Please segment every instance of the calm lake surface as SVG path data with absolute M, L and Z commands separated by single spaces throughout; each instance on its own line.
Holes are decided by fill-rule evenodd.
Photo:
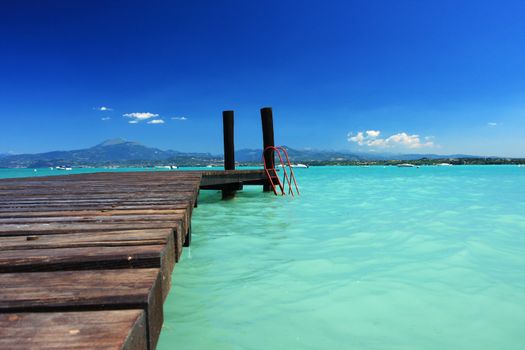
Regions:
M 301 196 L 294 199 L 261 192 L 260 187 L 247 187 L 232 200 L 223 202 L 216 191 L 201 191 L 198 208 L 193 213 L 193 242 L 174 271 L 172 289 L 165 305 L 165 321 L 158 348 L 162 350 L 178 349 L 521 349 L 525 347 L 525 178 L 525 169 L 514 166 L 455 166 L 410 168 L 384 167 L 319 167 L 295 170 L 301 189 Z M 43 175 L 57 171 L 43 170 L 0 170 L 0 177 Z

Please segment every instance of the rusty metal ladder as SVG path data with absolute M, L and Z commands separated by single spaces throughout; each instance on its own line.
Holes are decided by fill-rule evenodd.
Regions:
M 285 189 L 288 188 L 288 193 L 294 198 L 294 188 L 297 195 L 301 195 L 299 189 L 292 166 L 290 162 L 288 154 L 285 148 L 281 146 L 267 146 L 263 152 L 263 159 L 264 167 L 268 180 L 275 195 L 279 195 L 279 193 L 284 196 L 286 193 Z M 270 156 L 267 158 L 274 160 L 275 154 L 277 154 L 279 159 L 279 165 L 283 173 L 282 181 L 280 178 L 275 167 L 275 160 L 271 164 L 267 164 L 266 159 L 266 155 Z M 284 159 L 282 155 L 282 154 L 284 154 Z

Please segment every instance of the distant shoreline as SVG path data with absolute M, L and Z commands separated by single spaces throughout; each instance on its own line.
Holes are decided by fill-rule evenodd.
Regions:
M 461 165 L 525 165 L 525 158 L 462 158 L 452 159 L 448 158 L 438 159 L 427 159 L 424 158 L 415 160 L 370 160 L 354 161 L 344 160 L 322 161 L 315 161 L 302 160 L 292 161 L 293 164 L 300 163 L 310 166 L 397 166 L 401 164 L 410 164 L 416 166 L 431 166 L 450 165 L 454 166 Z M 110 169 L 131 168 L 142 168 L 146 169 L 159 170 L 158 166 L 176 165 L 179 169 L 199 167 L 219 170 L 224 166 L 220 163 L 207 164 L 201 163 L 184 163 L 178 164 L 159 162 L 152 163 L 143 161 L 137 161 L 136 163 L 132 162 L 123 164 L 67 164 L 75 169 L 104 168 Z M 39 163 L 34 166 L 12 167 L 0 167 L 0 169 L 40 169 L 53 168 L 63 164 L 53 163 L 42 167 Z M 248 162 L 240 162 L 235 165 L 241 167 L 263 167 L 262 163 Z

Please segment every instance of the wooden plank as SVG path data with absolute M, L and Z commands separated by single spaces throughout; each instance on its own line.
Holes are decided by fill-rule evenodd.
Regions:
M 0 252 L 0 273 L 13 272 L 28 272 L 49 271 L 72 270 L 86 270 L 122 268 L 160 267 L 162 255 L 166 253 L 174 254 L 173 249 L 169 253 L 165 251 L 165 245 L 147 245 L 145 246 L 111 247 L 91 247 L 69 248 L 15 250 L 8 250 Z
M 146 314 L 147 333 L 149 349 L 155 349 L 163 320 L 162 301 L 161 277 L 158 269 L 125 269 L 119 270 L 40 272 L 0 274 L 0 313 L 43 312 L 68 311 L 86 311 L 132 309 L 143 309 Z
M 60 191 L 66 188 L 72 188 L 78 190 L 83 190 L 87 189 L 92 190 L 98 190 L 143 189 L 156 190 L 168 188 L 177 189 L 177 187 L 192 186 L 200 180 L 196 179 L 183 179 L 179 178 L 165 183 L 160 182 L 156 183 L 144 182 L 132 182 L 124 180 L 113 179 L 113 181 L 99 182 L 86 181 L 62 182 L 57 182 L 50 179 L 37 184 L 25 183 L 21 181 L 8 183 L 0 182 L 0 192 L 18 190 L 32 190 L 51 189 L 55 191 Z M 107 184 L 113 184 L 111 188 L 107 188 Z
M 27 190 L 29 191 L 12 191 L 12 193 L 0 193 L 0 199 L 5 200 L 9 200 L 12 198 L 35 198 L 46 199 L 69 198 L 73 199 L 78 197 L 91 198 L 142 198 L 146 197 L 169 198 L 175 198 L 178 196 L 179 198 L 192 197 L 192 191 L 178 191 L 165 189 L 157 191 L 141 191 L 138 189 L 127 191 L 115 191 L 93 192 L 87 190 L 83 191 L 74 191 L 72 189 L 62 192 L 55 192 L 47 190 L 35 191 Z M 112 185 L 109 183 L 108 187 Z
M 250 170 L 248 171 L 209 171 L 203 172 L 202 180 L 200 185 L 202 189 L 202 187 L 206 187 L 222 185 L 230 184 L 247 183 L 261 181 L 266 180 L 266 175 L 264 170 Z
M 93 247 L 106 246 L 122 246 L 149 245 L 157 245 L 166 244 L 169 235 L 173 236 L 173 229 L 149 229 L 147 230 L 132 230 L 99 232 L 89 232 L 62 234 L 54 235 L 16 236 L 0 237 L 0 252 L 6 250 L 14 250 L 68 248 Z
M 169 240 L 173 240 L 174 244 L 173 248 L 175 253 L 175 262 L 179 260 L 182 250 L 184 236 L 181 222 L 178 222 L 176 228 L 135 230 L 111 231 L 102 232 L 98 231 L 93 232 L 83 231 L 79 233 L 65 232 L 58 234 L 36 234 L 37 232 L 30 232 L 26 235 L 0 236 L 0 255 L 2 250 L 36 249 L 72 248 L 89 247 L 98 247 L 103 246 L 107 247 L 118 246 L 155 245 L 170 244 Z M 174 238 L 165 238 L 169 235 Z
M 20 212 L 0 213 L 0 220 L 9 220 L 17 218 L 30 218 L 45 217 L 49 218 L 62 217 L 71 217 L 80 216 L 84 217 L 103 216 L 109 216 L 118 217 L 124 215 L 142 216 L 155 215 L 180 214 L 185 212 L 189 207 L 187 203 L 186 206 L 178 209 L 159 209 L 155 208 L 149 209 L 118 209 L 96 210 L 72 210 L 48 211 L 46 207 L 41 210 L 32 212 Z
M 120 310 L 114 311 L 57 312 L 53 313 L 18 313 L 0 314 L 0 349 L 7 350 L 23 349 L 30 350 L 70 349 L 81 350 L 142 350 L 147 348 L 146 323 L 144 310 Z
M 171 221 L 143 221 L 129 222 L 107 223 L 79 223 L 75 222 L 65 223 L 44 223 L 22 224 L 4 224 L 0 225 L 0 236 L 22 236 L 48 234 L 62 234 L 86 232 L 101 232 L 125 230 L 148 229 L 173 228 L 178 226 L 178 225 L 181 220 L 173 220 Z
M 142 194 L 140 195 L 128 195 L 130 194 L 115 191 L 109 194 L 100 194 L 87 192 L 80 196 L 68 193 L 63 193 L 59 195 L 45 193 L 40 195 L 32 194 L 32 197 L 14 195 L 12 196 L 3 198 L 4 201 L 8 202 L 21 202 L 44 201 L 62 201 L 69 200 L 81 202 L 86 201 L 100 201 L 104 200 L 109 201 L 127 201 L 172 200 L 185 200 L 193 196 L 193 189 L 189 188 L 183 191 L 179 190 L 175 191 L 166 191 L 162 193 L 151 193 L 147 196 L 143 195 L 148 192 L 138 190 L 133 193 Z
M 60 216 L 38 217 L 16 217 L 0 218 L 0 225 L 5 224 L 16 224 L 51 223 L 65 223 L 69 222 L 74 223 L 104 223 L 129 222 L 160 221 L 175 221 L 184 218 L 185 210 L 178 210 L 173 214 L 163 214 L 155 215 L 157 214 L 145 215 L 114 215 L 108 216 L 104 215 L 94 216 Z
M 175 262 L 175 252 L 173 236 L 171 236 L 167 244 L 157 245 L 133 246 L 121 247 L 94 247 L 20 250 L 9 250 L 0 252 L 0 273 L 58 271 L 81 270 L 118 269 L 131 268 L 159 268 L 162 278 L 163 299 L 167 298 L 171 285 L 171 277 Z
M 134 229 L 155 228 L 176 227 L 178 222 L 182 220 L 184 230 L 188 227 L 191 211 L 187 210 L 177 214 L 157 215 L 137 215 L 87 216 L 53 217 L 17 218 L 0 218 L 0 235 L 21 234 L 25 235 L 38 232 L 61 233 L 64 231 L 76 232 L 100 230 L 101 231 L 124 229 Z
M 4 216 L 6 216 L 10 213 L 23 212 L 52 211 L 60 211 L 69 210 L 73 211 L 80 210 L 100 210 L 104 211 L 111 210 L 134 210 L 163 209 L 183 209 L 187 208 L 192 204 L 193 200 L 185 200 L 177 203 L 173 202 L 163 201 L 133 202 L 120 202 L 116 201 L 110 202 L 76 202 L 78 203 L 65 201 L 59 202 L 25 203 L 0 203 L 0 212 Z

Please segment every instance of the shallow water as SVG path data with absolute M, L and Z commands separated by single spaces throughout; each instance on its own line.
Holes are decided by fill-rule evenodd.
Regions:
M 165 322 L 159 345 L 160 349 L 361 349 L 520 349 L 525 346 L 525 169 L 511 166 L 406 168 L 384 167 L 322 167 L 296 170 L 302 190 L 302 196 L 293 200 L 260 193 L 260 188 L 244 190 L 232 201 L 221 201 L 217 193 L 201 191 L 199 206 L 193 215 L 193 242 L 174 271 L 172 290 L 165 306 Z
M 201 191 L 198 208 L 193 213 L 193 242 L 174 271 L 172 289 L 165 305 L 165 321 L 158 348 L 162 350 L 178 349 L 525 349 L 525 169 L 512 166 L 457 166 L 411 168 L 381 167 L 320 167 L 296 170 L 302 193 L 295 199 L 264 194 L 259 187 L 247 188 L 230 201 L 222 201 L 215 191 Z M 30 175 L 33 170 L 0 170 L 0 177 Z M 38 169 L 39 176 L 54 171 Z

